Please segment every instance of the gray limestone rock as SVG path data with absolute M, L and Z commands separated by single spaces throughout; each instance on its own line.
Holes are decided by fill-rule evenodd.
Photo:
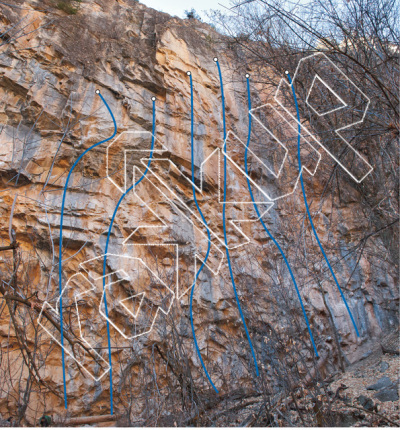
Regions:
M 393 385 L 392 381 L 387 376 L 383 376 L 385 377 L 380 378 L 376 383 L 371 385 L 367 387 L 367 390 L 373 390 L 377 391 L 382 389 L 387 388 Z
M 389 368 L 389 364 L 387 362 L 383 361 L 382 361 L 379 366 L 379 370 L 380 372 L 384 372 Z
M 397 387 L 391 387 L 389 388 L 383 389 L 374 395 L 374 397 L 382 402 L 394 401 L 398 401 L 399 397 Z
M 374 402 L 369 398 L 363 395 L 360 395 L 357 399 L 358 403 L 364 408 L 369 411 L 373 410 L 374 406 Z

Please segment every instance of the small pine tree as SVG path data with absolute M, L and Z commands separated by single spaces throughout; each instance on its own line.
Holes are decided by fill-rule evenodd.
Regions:
M 194 8 L 190 9 L 192 10 L 185 10 L 184 12 L 186 16 L 186 19 L 195 19 L 201 21 L 201 20 L 200 16 L 199 16 Z

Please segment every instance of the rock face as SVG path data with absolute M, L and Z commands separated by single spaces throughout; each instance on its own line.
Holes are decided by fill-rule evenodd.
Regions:
M 374 384 L 367 387 L 367 390 L 373 390 L 377 391 L 382 389 L 390 387 L 393 384 L 389 377 L 382 377 Z
M 312 361 L 313 352 L 296 292 L 280 253 L 261 225 L 251 203 L 244 166 L 248 121 L 245 67 L 237 63 L 226 42 L 212 28 L 195 20 L 181 21 L 132 1 L 83 0 L 77 14 L 69 15 L 54 7 L 54 1 L 18 1 L 1 6 L 2 40 L 0 47 L 0 110 L 1 246 L 9 245 L 9 218 L 18 243 L 17 258 L 11 249 L 0 253 L 1 279 L 7 291 L 29 301 L 29 307 L 20 304 L 16 322 L 23 329 L 41 381 L 29 396 L 26 418 L 31 425 L 43 414 L 63 414 L 60 334 L 40 311 L 46 311 L 59 322 L 59 245 L 62 196 L 69 170 L 79 160 L 69 179 L 63 215 L 62 276 L 64 330 L 84 342 L 74 348 L 65 337 L 66 381 L 69 414 L 110 413 L 107 320 L 109 324 L 115 410 L 143 422 L 159 412 L 153 398 L 161 395 L 170 400 L 194 388 L 208 394 L 209 386 L 193 343 L 190 314 L 193 308 L 193 324 L 204 363 L 220 394 L 242 389 L 255 390 L 260 386 L 237 303 L 241 304 L 260 369 L 273 394 L 281 389 L 274 369 L 291 348 L 304 355 L 304 366 Z M 279 194 L 284 186 L 256 164 L 266 151 L 250 140 L 251 185 L 264 222 L 291 262 L 326 374 L 338 366 L 338 342 L 346 363 L 360 359 L 369 348 L 370 342 L 398 325 L 398 270 L 386 232 L 368 235 L 380 229 L 365 218 L 359 190 L 348 179 L 341 182 L 339 191 L 328 187 L 333 164 L 327 154 L 320 151 L 321 163 L 314 176 L 303 175 L 316 228 L 357 323 L 361 337 L 356 336 L 344 304 L 310 231 L 299 186 L 291 194 L 272 203 L 265 194 Z M 10 311 L 3 307 L 0 322 L 0 339 L 3 352 L 0 413 L 18 415 L 29 373 L 18 350 L 18 332 L 10 321 Z M 230 264 L 225 253 L 223 223 L 223 155 L 224 137 L 221 90 L 215 56 L 217 55 L 223 76 L 227 139 L 226 233 Z M 251 84 L 254 108 L 271 100 L 272 90 Z M 192 73 L 194 122 L 193 156 L 191 152 L 190 82 L 187 70 Z M 105 284 L 106 311 L 103 298 L 103 264 L 106 245 L 108 249 Z M 271 332 L 279 335 L 287 351 L 270 344 Z M 197 272 L 207 257 L 207 262 L 197 280 L 191 302 L 191 289 Z M 281 153 L 269 154 L 271 164 L 279 165 Z M 282 130 L 287 139 L 296 139 L 296 131 Z M 10 285 L 16 257 L 18 277 Z M 130 191 L 126 192 L 146 171 L 146 176 Z M 207 233 L 212 237 L 209 256 Z M 263 179 L 270 189 L 259 186 Z M 114 224 L 107 239 L 111 218 Z M 254 131 L 264 132 L 256 123 Z

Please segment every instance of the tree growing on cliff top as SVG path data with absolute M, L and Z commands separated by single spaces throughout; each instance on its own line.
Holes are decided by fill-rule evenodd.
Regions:
M 201 18 L 194 8 L 193 8 L 189 10 L 185 10 L 184 12 L 187 19 L 193 19 L 201 21 Z

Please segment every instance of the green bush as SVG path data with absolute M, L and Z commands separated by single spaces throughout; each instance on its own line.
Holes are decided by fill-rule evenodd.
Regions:
M 75 7 L 72 3 L 79 3 L 82 1 L 80 0 L 75 1 L 67 0 L 62 0 L 64 1 L 59 1 L 56 6 L 58 9 L 63 11 L 67 13 L 67 14 L 74 15 L 78 13 L 79 7 Z

